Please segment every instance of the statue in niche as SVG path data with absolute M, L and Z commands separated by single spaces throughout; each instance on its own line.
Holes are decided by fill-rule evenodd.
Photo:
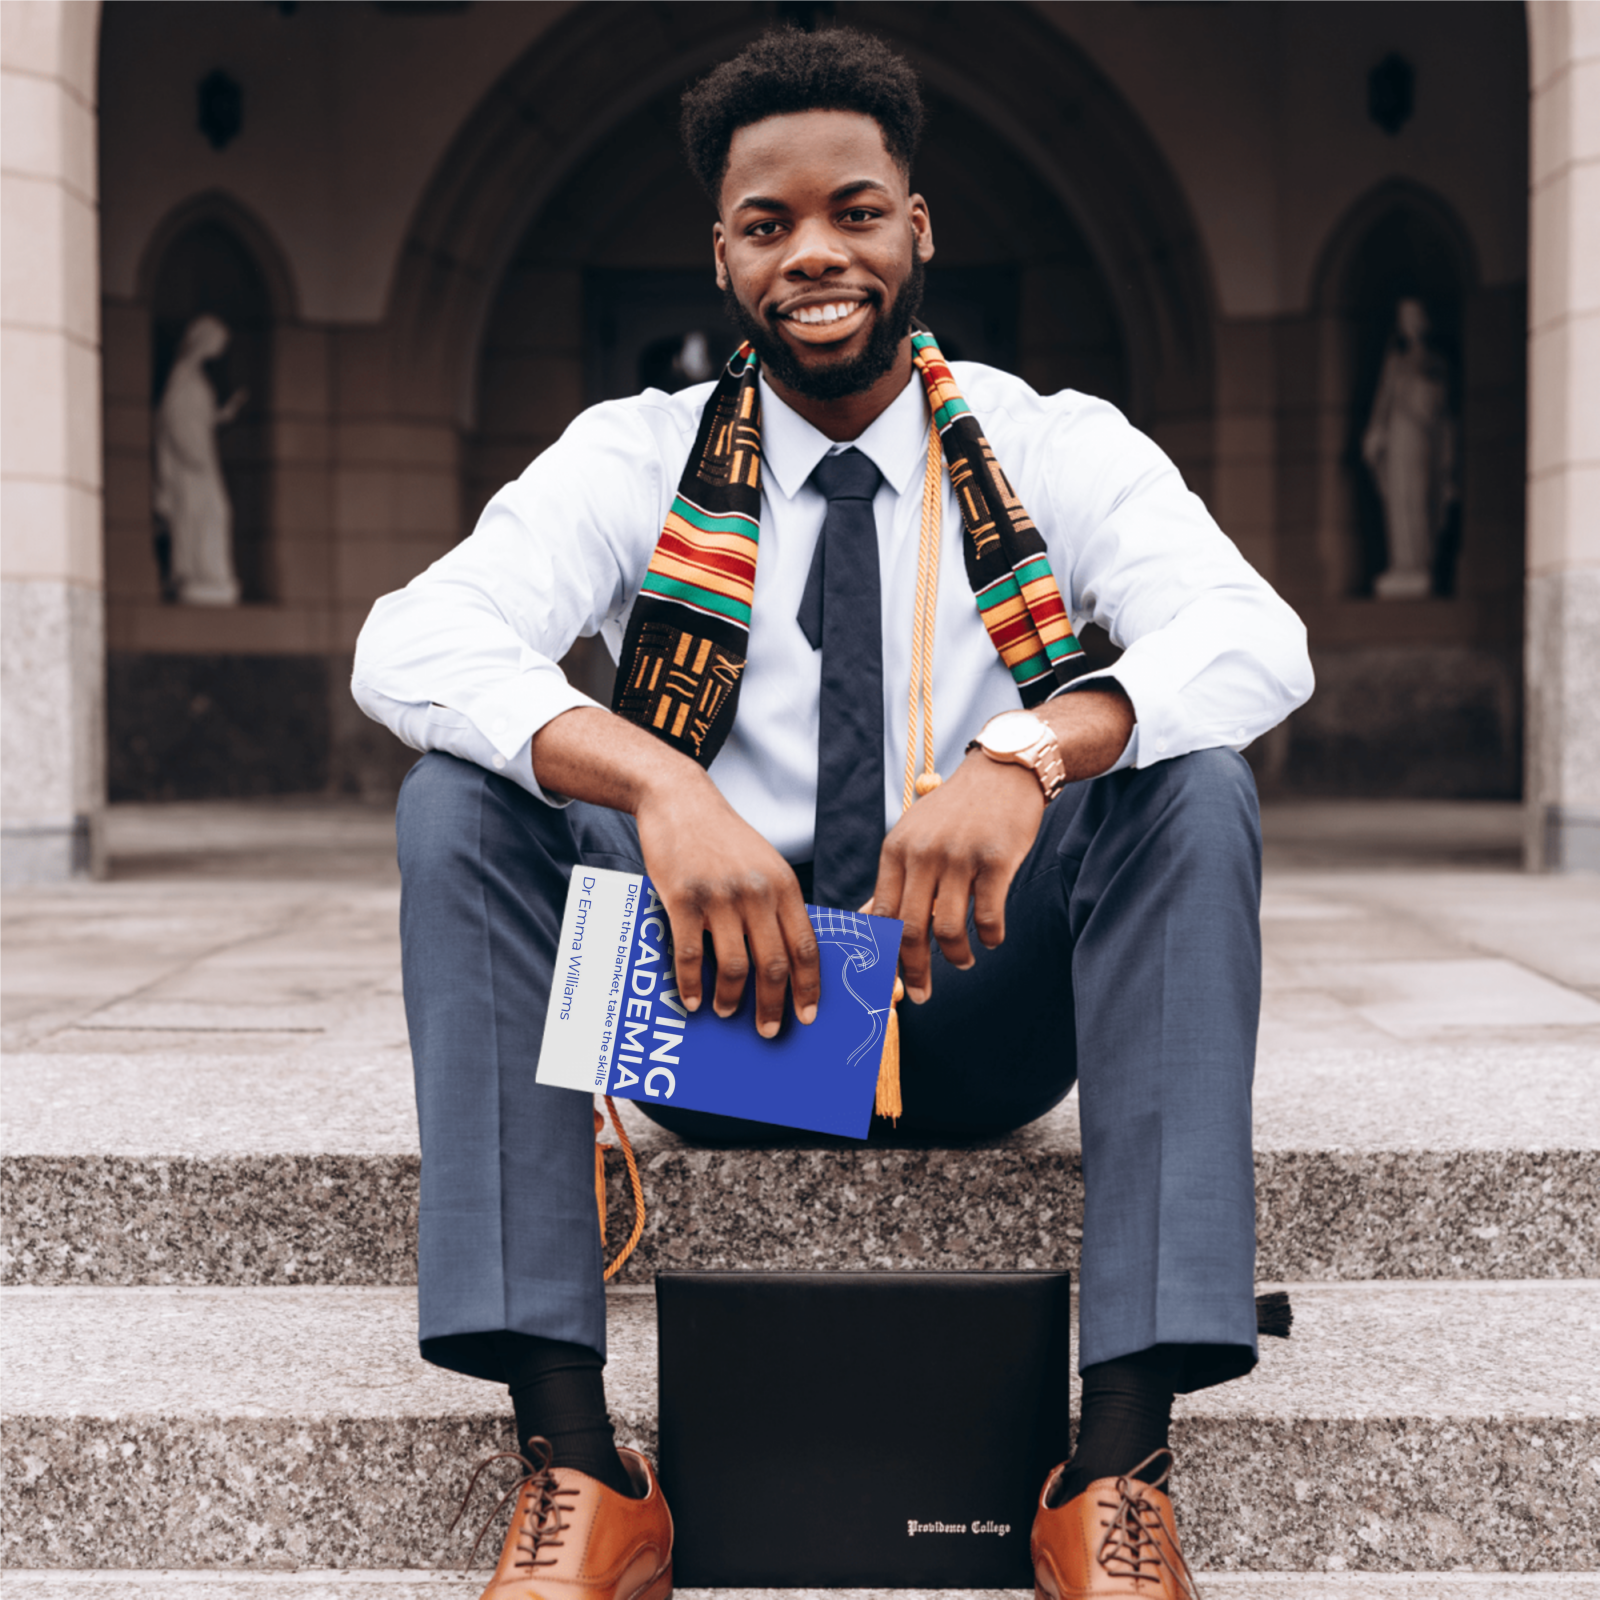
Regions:
M 188 325 L 156 411 L 154 509 L 170 535 L 169 588 L 172 598 L 189 605 L 236 606 L 241 594 L 232 556 L 232 511 L 217 449 L 217 431 L 231 423 L 244 405 L 248 393 L 240 388 L 220 405 L 203 364 L 224 354 L 230 339 L 228 328 L 215 316 L 201 314 Z
M 1362 440 L 1362 457 L 1371 471 L 1383 507 L 1387 539 L 1387 567 L 1375 580 L 1375 595 L 1381 599 L 1427 598 L 1433 591 L 1433 576 L 1439 539 L 1458 496 L 1456 422 L 1450 411 L 1451 374 L 1447 360 L 1429 343 L 1430 324 L 1423 302 L 1409 297 L 1398 301 L 1394 333 L 1384 360 L 1371 416 Z

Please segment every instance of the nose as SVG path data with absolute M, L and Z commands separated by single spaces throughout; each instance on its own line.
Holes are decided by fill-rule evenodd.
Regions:
M 836 232 L 822 219 L 806 219 L 797 224 L 790 236 L 790 246 L 782 266 L 786 276 L 810 279 L 820 278 L 831 272 L 843 272 L 849 265 L 849 258 Z

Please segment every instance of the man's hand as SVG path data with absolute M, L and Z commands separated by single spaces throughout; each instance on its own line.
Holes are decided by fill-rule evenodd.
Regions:
M 946 782 L 912 806 L 885 840 L 871 912 L 905 921 L 900 964 L 908 996 L 923 1004 L 931 994 L 930 930 L 946 959 L 960 970 L 975 962 L 967 932 L 968 906 L 983 946 L 995 949 L 1005 938 L 1005 903 L 1013 877 L 1034 842 L 1044 811 L 1043 791 L 1032 771 L 972 752 Z M 1116 685 L 1061 695 L 1036 711 L 1058 736 L 1069 782 L 1096 775 L 1112 766 L 1126 745 L 1135 721 L 1132 704 Z
M 912 805 L 884 842 L 871 912 L 904 920 L 900 965 L 908 996 L 919 1004 L 931 996 L 929 928 L 950 963 L 963 970 L 975 964 L 966 929 L 968 904 L 974 904 L 979 937 L 991 949 L 1004 941 L 1004 902 L 1013 876 L 1032 845 L 1045 809 L 1042 790 L 1033 773 L 1020 767 L 1001 765 L 974 751 L 945 783 Z
M 765 839 L 739 817 L 697 764 L 640 728 L 608 712 L 586 706 L 562 713 L 542 728 L 533 741 L 532 762 L 540 783 L 553 791 L 635 815 L 646 870 L 662 900 L 671 925 L 679 993 L 688 1009 L 697 1010 L 702 1000 L 702 964 L 707 936 L 715 945 L 718 972 L 712 1006 L 719 1016 L 730 1016 L 739 1005 L 747 977 L 754 973 L 757 1029 L 765 1037 L 774 1037 L 782 1021 L 786 990 L 793 989 L 796 1014 L 803 1024 L 814 1020 L 820 992 L 819 950 L 794 871 Z
M 798 1020 L 809 1024 L 815 1017 L 820 990 L 818 945 L 794 871 L 766 840 L 739 817 L 697 767 L 698 780 L 650 792 L 635 812 L 646 868 L 670 916 L 680 996 L 691 1011 L 699 1007 L 705 936 L 714 943 L 717 964 L 713 1009 L 724 1018 L 737 1010 L 747 977 L 754 972 L 757 1031 L 769 1039 L 777 1033 L 783 1016 L 786 990 L 792 987 Z

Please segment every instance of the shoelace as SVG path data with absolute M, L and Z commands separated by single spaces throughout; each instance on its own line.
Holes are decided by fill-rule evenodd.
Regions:
M 557 1504 L 557 1497 L 578 1494 L 578 1486 L 558 1487 L 551 1465 L 552 1447 L 547 1439 L 534 1435 L 527 1443 L 534 1460 L 517 1451 L 500 1451 L 484 1459 L 474 1471 L 448 1533 L 452 1534 L 464 1515 L 483 1472 L 502 1458 L 519 1462 L 525 1471 L 502 1495 L 478 1531 L 465 1565 L 468 1570 L 474 1562 L 482 1541 L 503 1508 L 531 1484 L 536 1490 L 536 1498 L 518 1535 L 516 1566 L 529 1569 L 555 1564 L 556 1557 L 537 1559 L 539 1551 L 561 1547 L 560 1535 L 569 1525 L 560 1514 L 571 1508 Z
M 1172 1452 L 1160 1448 L 1115 1482 L 1117 1501 L 1098 1500 L 1097 1505 L 1113 1513 L 1094 1557 L 1109 1575 L 1130 1580 L 1137 1586 L 1145 1582 L 1160 1584 L 1162 1568 L 1172 1575 L 1187 1600 L 1199 1600 L 1198 1591 L 1182 1554 L 1163 1526 L 1159 1509 L 1142 1495 L 1145 1488 L 1158 1489 L 1168 1480 L 1173 1464 Z M 1158 1477 L 1148 1483 L 1142 1480 L 1143 1471 L 1163 1455 L 1166 1461 Z M 1157 1539 L 1156 1530 L 1167 1532 L 1178 1565 L 1174 1566 L 1162 1541 Z M 1154 1570 L 1144 1573 L 1146 1565 Z

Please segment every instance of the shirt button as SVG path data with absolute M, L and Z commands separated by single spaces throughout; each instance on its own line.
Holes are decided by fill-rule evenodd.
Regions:
M 1235 739 L 1241 741 L 1245 740 L 1247 736 L 1245 729 L 1241 727 L 1235 730 Z
M 503 770 L 506 765 L 506 758 L 497 753 L 492 757 L 492 764 L 496 770 Z
M 1169 747 L 1169 742 L 1164 739 L 1156 741 L 1156 749 L 1158 754 L 1162 754 L 1166 753 Z

